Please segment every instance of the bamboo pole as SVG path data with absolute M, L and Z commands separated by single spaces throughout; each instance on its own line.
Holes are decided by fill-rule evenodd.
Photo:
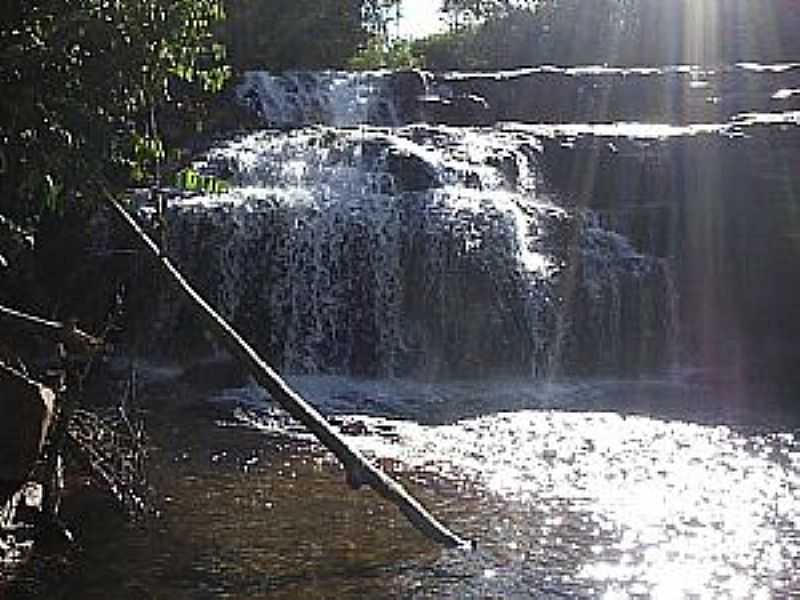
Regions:
M 348 482 L 353 489 L 357 489 L 363 484 L 368 485 L 387 500 L 395 504 L 406 518 L 428 538 L 447 547 L 470 547 L 470 543 L 445 527 L 398 483 L 373 465 L 356 449 L 349 446 L 343 438 L 316 409 L 291 388 L 221 316 L 193 289 L 179 271 L 113 195 L 104 189 L 105 198 L 110 206 L 136 235 L 147 250 L 157 261 L 171 283 L 191 305 L 203 323 L 247 369 L 254 378 L 278 404 L 313 433 L 319 441 L 339 459 L 345 468 Z

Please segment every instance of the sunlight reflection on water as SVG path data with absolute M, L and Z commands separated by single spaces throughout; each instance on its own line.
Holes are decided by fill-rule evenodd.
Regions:
M 163 514 L 151 527 L 123 529 L 116 514 L 106 527 L 97 506 L 87 505 L 69 521 L 87 527 L 76 532 L 82 547 L 81 567 L 51 581 L 42 573 L 65 573 L 50 562 L 36 568 L 30 582 L 42 591 L 28 596 L 64 600 L 78 596 L 86 600 L 164 598 L 173 600 L 232 599 L 478 599 L 779 599 L 800 597 L 800 434 L 789 414 L 771 411 L 778 423 L 754 425 L 754 416 L 722 424 L 687 411 L 685 419 L 637 415 L 625 398 L 627 388 L 675 407 L 684 388 L 670 384 L 580 381 L 574 384 L 543 386 L 454 384 L 419 388 L 399 382 L 345 382 L 319 378 L 299 382 L 350 440 L 392 474 L 445 524 L 478 544 L 476 551 L 445 551 L 424 539 L 394 507 L 368 491 L 348 491 L 340 465 L 289 419 L 246 389 L 230 390 L 198 410 L 196 397 L 187 404 L 191 409 L 149 423 L 154 445 L 152 482 Z M 619 412 L 606 408 L 603 395 L 612 395 Z M 684 406 L 700 400 L 697 395 L 682 400 Z M 435 412 L 426 423 L 419 415 Z
M 758 598 L 783 597 L 800 592 L 797 570 L 800 553 L 800 445 L 796 433 L 749 432 L 722 425 L 706 425 L 605 412 L 571 412 L 524 409 L 457 420 L 451 424 L 425 426 L 414 422 L 367 416 L 347 417 L 344 421 L 359 424 L 350 440 L 367 454 L 425 476 L 426 481 L 437 478 L 472 482 L 490 498 L 467 523 L 468 533 L 493 554 L 478 561 L 467 584 L 456 585 L 452 597 L 525 597 L 524 585 L 542 586 L 555 575 L 552 588 L 573 597 L 634 598 Z M 248 412 L 239 415 L 258 426 Z

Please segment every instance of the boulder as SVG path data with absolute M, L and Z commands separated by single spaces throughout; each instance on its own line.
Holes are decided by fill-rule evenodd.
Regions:
M 47 432 L 52 422 L 55 405 L 55 393 L 51 389 L 32 380 L 0 361 L 0 484 L 0 488 L 5 489 L 22 484 L 28 476 L 42 449 Z
M 408 153 L 391 150 L 386 155 L 386 165 L 394 180 L 397 192 L 418 192 L 436 188 L 442 185 L 437 176 L 435 169 L 421 157 Z

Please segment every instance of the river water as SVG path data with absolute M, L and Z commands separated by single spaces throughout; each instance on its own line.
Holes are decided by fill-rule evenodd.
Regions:
M 445 551 L 423 538 L 396 510 L 368 490 L 352 492 L 333 458 L 253 386 L 215 383 L 215 362 L 181 373 L 142 366 L 142 397 L 150 436 L 153 503 L 160 513 L 139 524 L 125 524 L 102 499 L 71 485 L 64 512 L 80 543 L 67 552 L 41 553 L 3 590 L 9 597 L 159 599 L 354 598 L 710 598 L 800 598 L 800 419 L 791 387 L 753 373 L 778 357 L 796 357 L 791 341 L 797 229 L 797 112 L 740 116 L 720 123 L 509 123 L 477 127 L 385 123 L 399 108 L 367 79 L 332 73 L 278 78 L 253 74 L 242 95 L 272 127 L 221 143 L 194 163 L 199 174 L 227 181 L 226 193 L 171 198 L 169 253 L 207 297 L 359 449 L 399 480 L 437 517 L 476 547 Z M 156 327 L 142 348 L 190 363 L 209 342 L 193 335 L 179 306 L 166 301 L 151 304 Z M 724 163 L 743 146 L 746 160 Z M 563 161 L 589 155 L 591 165 Z M 736 245 L 750 234 L 757 244 Z
M 18 580 L 14 597 L 81 598 L 726 598 L 793 598 L 800 592 L 800 430 L 773 394 L 739 385 L 700 383 L 696 373 L 673 372 L 630 380 L 598 378 L 535 384 L 528 382 L 426 384 L 331 377 L 297 377 L 291 383 L 324 410 L 353 444 L 405 484 L 439 519 L 477 545 L 474 550 L 443 550 L 422 537 L 397 511 L 370 491 L 350 491 L 338 463 L 252 387 L 203 392 L 172 381 L 146 386 L 155 502 L 161 513 L 142 524 L 125 526 L 103 503 L 68 497 L 66 507 L 81 542 L 67 557 L 40 562 L 30 577 Z

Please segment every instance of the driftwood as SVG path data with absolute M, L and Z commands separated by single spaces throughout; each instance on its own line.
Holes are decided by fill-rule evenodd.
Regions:
M 363 484 L 368 485 L 384 498 L 394 503 L 412 524 L 430 539 L 448 547 L 469 547 L 469 542 L 455 534 L 438 521 L 398 483 L 373 465 L 357 450 L 348 445 L 341 435 L 334 429 L 316 409 L 295 392 L 215 310 L 194 290 L 178 270 L 120 203 L 116 198 L 106 191 L 106 201 L 136 235 L 147 250 L 157 261 L 170 282 L 190 304 L 202 322 L 268 393 L 277 402 L 289 413 L 311 431 L 321 443 L 331 451 L 342 463 L 346 471 L 348 483 L 356 490 Z

